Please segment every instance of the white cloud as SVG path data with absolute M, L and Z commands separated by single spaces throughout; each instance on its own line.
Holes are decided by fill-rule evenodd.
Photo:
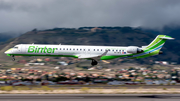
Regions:
M 71 27 L 94 26 L 129 26 L 136 27 L 140 26 L 150 28 L 161 28 L 166 25 L 172 26 L 179 26 L 180 22 L 180 1 L 178 0 L 120 0 L 0 0 L 0 32 L 17 31 L 26 31 L 31 30 L 35 28 L 41 29 L 59 27 Z

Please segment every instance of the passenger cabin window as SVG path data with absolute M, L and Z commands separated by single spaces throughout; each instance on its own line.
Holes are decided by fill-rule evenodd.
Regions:
M 96 50 L 99 51 L 99 49 Z
M 87 50 L 90 51 L 90 49 Z

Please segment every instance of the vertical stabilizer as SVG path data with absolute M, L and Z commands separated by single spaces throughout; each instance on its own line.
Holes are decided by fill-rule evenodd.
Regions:
M 134 55 L 133 54 L 133 58 L 142 58 L 151 56 L 156 55 L 160 53 L 160 50 L 166 41 L 166 40 L 171 39 L 175 39 L 171 37 L 166 35 L 159 35 L 147 46 L 142 47 L 142 49 L 144 52 Z
M 171 37 L 166 35 L 158 35 L 147 47 L 142 50 L 148 51 L 153 49 L 160 50 L 168 38 L 169 39 L 175 39 Z

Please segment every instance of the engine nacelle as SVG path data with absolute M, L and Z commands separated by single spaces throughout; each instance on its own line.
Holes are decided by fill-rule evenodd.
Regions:
M 127 48 L 127 52 L 130 53 L 139 53 L 144 51 L 138 47 L 134 46 L 130 46 Z

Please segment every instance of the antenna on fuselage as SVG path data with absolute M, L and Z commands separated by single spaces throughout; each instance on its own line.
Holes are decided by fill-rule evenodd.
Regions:
M 62 43 L 58 44 L 61 45 L 61 44 Z
M 34 45 L 34 43 L 31 44 Z

